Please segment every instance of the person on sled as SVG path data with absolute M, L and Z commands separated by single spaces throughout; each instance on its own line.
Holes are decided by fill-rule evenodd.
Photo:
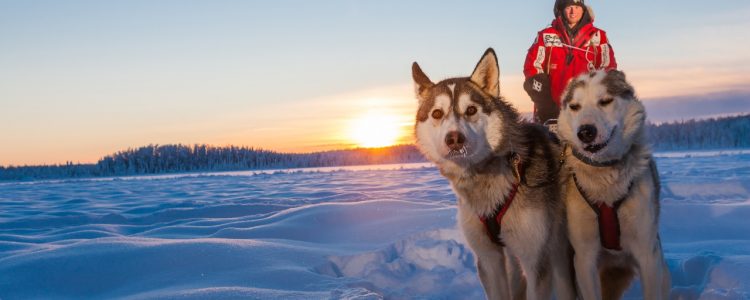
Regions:
M 534 121 L 541 124 L 550 125 L 556 124 L 556 119 L 559 114 L 561 97 L 568 82 L 573 78 L 585 72 L 589 72 L 599 69 L 611 70 L 617 68 L 614 52 L 604 31 L 593 26 L 594 17 L 593 13 L 589 7 L 585 5 L 583 0 L 556 0 L 553 10 L 555 17 L 551 25 L 538 33 L 535 41 L 529 49 L 526 58 L 524 66 L 524 73 L 525 77 L 524 88 L 534 103 Z

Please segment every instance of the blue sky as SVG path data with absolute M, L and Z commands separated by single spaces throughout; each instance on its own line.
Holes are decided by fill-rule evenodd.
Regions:
M 532 108 L 521 88 L 523 58 L 536 33 L 551 21 L 553 1 L 474 1 L 450 2 L 414 1 L 0 1 L 0 142 L 0 165 L 90 162 L 115 151 L 148 144 L 184 143 L 237 144 L 282 151 L 311 151 L 358 146 L 349 129 L 367 114 L 370 120 L 387 120 L 402 129 L 397 142 L 410 142 L 416 100 L 412 96 L 410 63 L 416 60 L 433 80 L 468 74 L 487 47 L 494 47 L 500 58 L 502 93 L 523 112 Z M 707 114 L 699 105 L 729 99 L 728 111 L 712 111 L 710 115 L 750 111 L 750 89 L 745 82 L 750 69 L 750 45 L 746 28 L 750 28 L 750 1 L 589 1 L 596 14 L 595 24 L 608 32 L 621 68 L 630 78 L 655 121 L 676 119 L 662 103 L 688 103 L 696 109 L 680 107 L 689 118 Z

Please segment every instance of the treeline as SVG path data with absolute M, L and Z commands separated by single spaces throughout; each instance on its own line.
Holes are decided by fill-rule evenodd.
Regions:
M 321 167 L 378 164 L 421 162 L 425 160 L 413 145 L 403 145 L 381 148 L 365 148 L 301 154 L 282 153 L 248 147 L 238 147 L 234 146 L 220 147 L 205 145 L 178 145 L 150 145 L 134 149 L 128 149 L 102 158 L 95 164 L 74 164 L 70 162 L 60 165 L 5 167 L 0 166 L 0 181 L 96 177 L 137 175 L 146 174 L 161 174 L 181 172 L 224 171 L 289 168 Z
M 75 164 L 71 162 L 61 165 L 0 167 L 0 181 L 52 179 L 157 174 L 183 172 L 252 170 L 261 169 L 317 167 L 418 162 L 426 161 L 413 145 L 404 145 L 381 148 L 343 150 L 301 154 L 282 153 L 249 147 L 196 145 L 190 145 L 152 145 L 118 152 L 103 158 L 95 164 Z M 647 125 L 647 132 L 655 150 L 663 151 L 668 150 L 718 149 L 737 148 L 750 148 L 750 115 L 741 116 Z
M 230 146 L 224 147 L 218 147 L 206 145 L 197 145 L 191 146 L 179 145 L 151 145 L 135 149 L 129 149 L 103 158 L 96 164 L 97 168 L 105 176 L 112 174 L 155 174 L 175 172 L 213 171 L 247 170 L 281 168 L 297 168 L 397 163 L 415 162 L 423 160 L 422 156 L 412 146 L 404 145 L 381 148 L 374 148 L 332 151 L 304 154 L 282 153 L 254 148 Z
M 648 124 L 647 129 L 648 135 L 653 144 L 655 150 L 659 151 L 680 150 L 705 149 L 750 148 L 750 115 L 742 115 L 731 117 L 713 118 L 702 120 L 692 120 L 660 124 Z

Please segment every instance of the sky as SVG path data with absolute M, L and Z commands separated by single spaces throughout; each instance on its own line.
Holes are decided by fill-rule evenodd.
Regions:
M 350 0 L 310 1 L 206 1 L 0 0 L 0 165 L 30 165 L 72 162 L 90 163 L 117 151 L 146 145 L 175 143 L 248 146 L 286 152 L 307 152 L 412 142 L 415 107 L 410 67 L 415 60 L 433 81 L 469 74 L 484 51 L 492 46 L 499 56 L 501 72 L 501 94 L 522 112 L 531 111 L 531 102 L 522 89 L 524 57 L 537 32 L 551 23 L 553 1 L 372 1 Z M 595 25 L 608 32 L 620 69 L 624 71 L 649 110 L 650 119 L 657 122 L 750 112 L 750 86 L 745 82 L 750 71 L 750 40 L 746 31 L 750 26 L 750 2 L 743 0 L 705 1 L 587 1 L 596 15 Z

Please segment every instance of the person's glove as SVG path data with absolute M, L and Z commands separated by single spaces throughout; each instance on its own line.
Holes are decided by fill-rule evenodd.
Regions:
M 526 79 L 523 85 L 525 90 L 535 104 L 535 119 L 542 124 L 550 119 L 556 119 L 559 114 L 559 108 L 552 99 L 549 76 L 543 72 Z

